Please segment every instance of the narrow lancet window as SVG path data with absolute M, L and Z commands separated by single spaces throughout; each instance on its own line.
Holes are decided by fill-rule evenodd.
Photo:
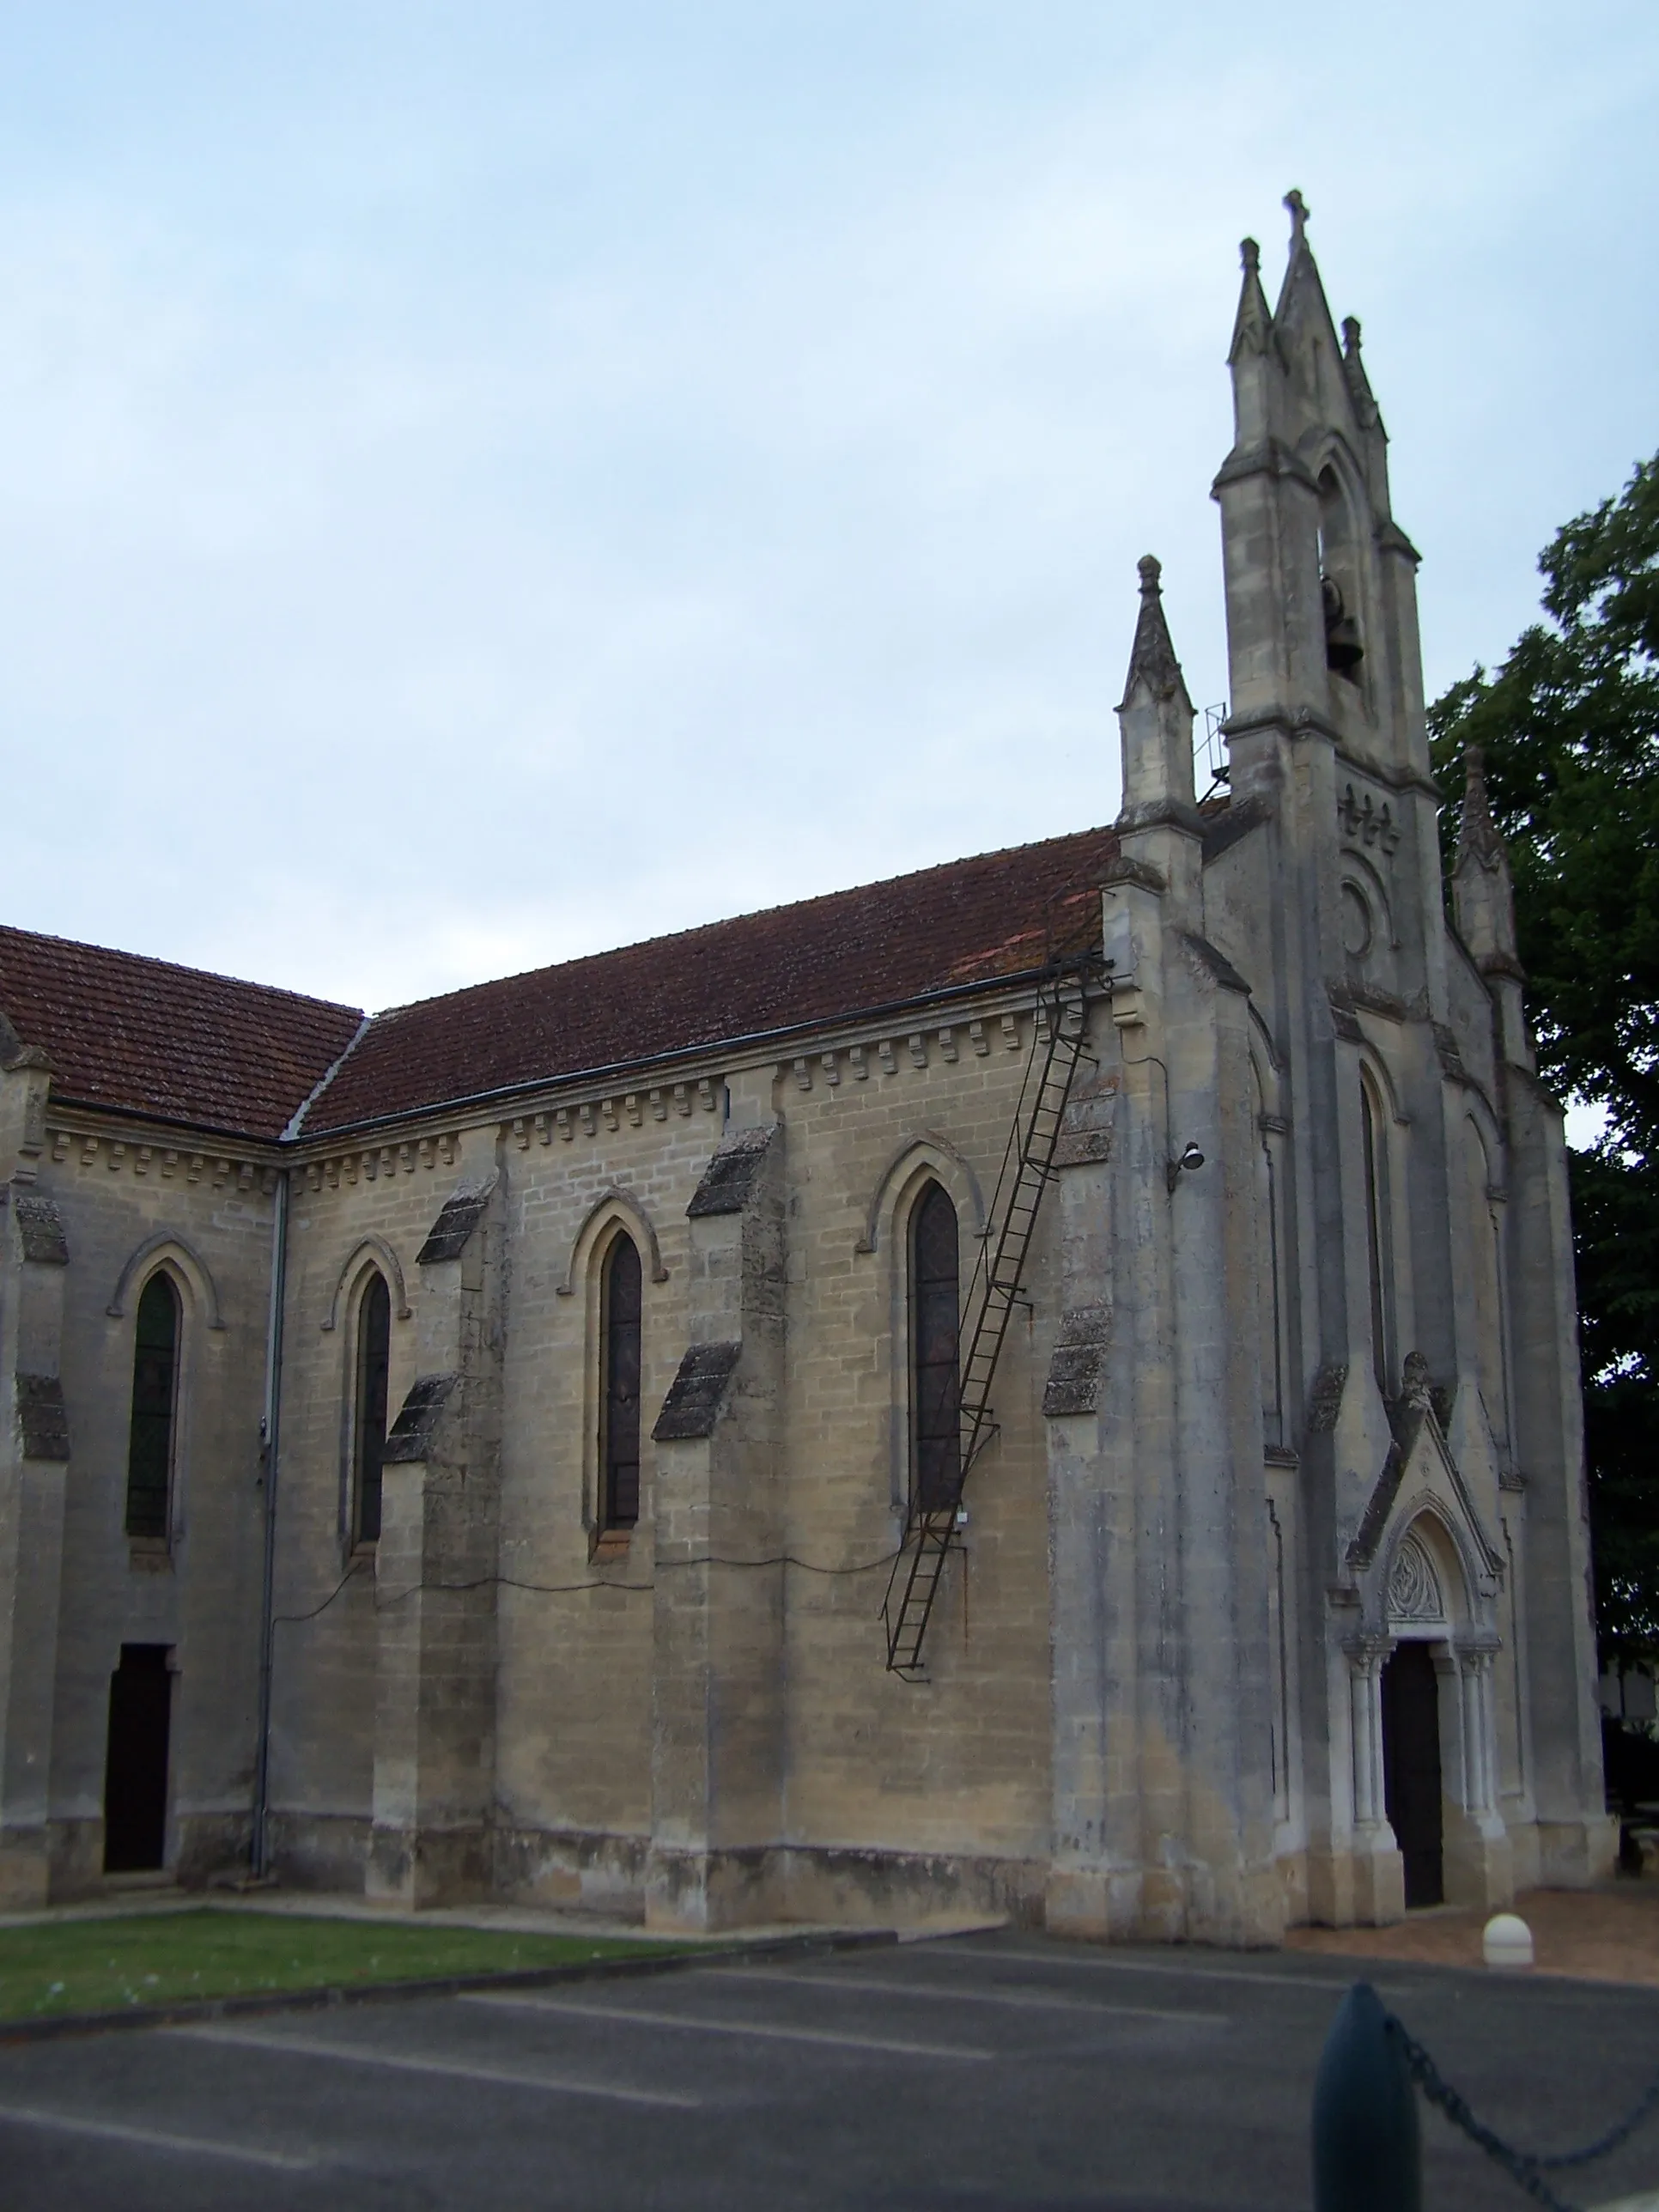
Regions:
M 173 1462 L 180 1311 L 178 1292 L 165 1273 L 157 1273 L 146 1283 L 137 1305 L 125 1508 L 125 1531 L 131 1538 L 158 1540 L 167 1536 Z
M 601 1395 L 599 1525 L 605 1530 L 632 1528 L 639 1518 L 640 1480 L 641 1340 L 641 1268 L 638 1251 L 631 1238 L 623 1232 L 613 1242 L 605 1261 L 601 1288 Z
M 391 1309 L 388 1287 L 377 1272 L 371 1276 L 362 1294 L 358 1311 L 354 1455 L 355 1540 L 366 1544 L 379 1540 L 382 1514 L 382 1468 L 387 1427 Z
M 913 1501 L 919 1510 L 927 1512 L 946 1510 L 956 1504 L 960 1473 L 958 1238 L 956 1210 L 945 1189 L 932 1182 L 914 1210 L 911 1221 L 910 1303 Z
M 1390 1389 L 1388 1348 L 1388 1230 L 1384 1164 L 1377 1112 L 1369 1085 L 1362 1079 L 1360 1085 L 1370 1338 L 1374 1370 L 1379 1388 L 1386 1396 Z

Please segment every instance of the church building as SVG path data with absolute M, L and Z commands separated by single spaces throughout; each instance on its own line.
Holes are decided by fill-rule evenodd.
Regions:
M 989 1912 L 1088 1936 L 1271 1943 L 1292 1923 L 1384 1923 L 1440 1898 L 1496 1909 L 1522 1884 L 1586 1885 L 1613 1864 L 1601 1766 L 1563 1116 L 1534 1072 L 1505 857 L 1471 757 L 1448 912 L 1425 721 L 1412 544 L 1390 513 L 1385 435 L 1352 319 L 1335 328 L 1293 193 L 1289 266 L 1272 307 L 1249 240 L 1230 355 L 1237 437 L 1218 474 L 1231 676 L 1224 774 L 1199 794 L 1192 709 L 1147 557 L 1121 707 L 1122 806 L 1115 823 L 492 982 L 377 1015 L 26 931 L 0 931 L 0 1906 L 85 1898 L 135 1875 L 196 1884 L 246 1873 L 407 1905 L 488 1897 L 574 1906 L 678 1929 Z

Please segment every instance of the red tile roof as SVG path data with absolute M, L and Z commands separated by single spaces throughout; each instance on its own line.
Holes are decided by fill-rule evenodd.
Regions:
M 1095 830 L 963 860 L 482 985 L 380 1015 L 304 1118 L 307 1135 L 549 1080 L 609 1072 L 655 1059 L 864 1014 L 1038 969 L 1052 951 L 1081 949 L 1099 940 L 1099 883 L 1119 848 L 1113 831 Z
M 352 1046 L 362 1018 L 353 1009 L 123 953 L 0 927 L 0 1007 L 24 1044 L 43 1046 L 52 1065 L 55 1097 L 264 1139 L 278 1136 L 337 1060 L 342 1062 L 302 1118 L 308 1136 L 564 1079 L 605 1074 L 704 1048 L 805 1030 L 1034 972 L 1052 955 L 1099 942 L 1098 885 L 1119 848 L 1113 831 L 1094 830 L 963 860 L 459 991 L 379 1015 Z
M 74 1102 L 124 1109 L 208 1131 L 274 1139 L 349 1044 L 362 1020 L 356 1010 L 144 957 L 0 927 L 0 1007 L 24 1045 L 43 1048 L 53 1070 L 53 1096 Z

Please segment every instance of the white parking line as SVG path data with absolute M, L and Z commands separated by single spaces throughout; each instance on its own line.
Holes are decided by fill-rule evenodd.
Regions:
M 701 2109 L 704 2100 L 697 2096 L 663 2091 L 650 2091 L 575 2077 L 389 2051 L 353 2042 L 215 2026 L 182 2027 L 161 2032 L 263 2051 L 568 2095 L 592 2097 L 641 2106 L 682 2110 Z
M 1349 1983 L 1316 1975 L 1297 1975 L 1267 1970 L 1230 1969 L 1110 1955 L 1097 1952 L 1079 1955 L 999 1948 L 998 1957 L 1026 1964 L 1094 1971 L 1101 1970 L 1211 1981 L 1284 1985 L 1339 1996 L 1346 1991 Z M 964 1963 L 973 1963 L 962 1954 L 937 1954 Z
M 1161 2008 L 1060 1997 L 1047 1997 L 1026 1991 L 956 1987 L 940 1982 L 927 1985 L 902 1983 L 875 1977 L 825 1972 L 818 1973 L 782 1971 L 767 1966 L 701 1968 L 700 1975 L 746 1979 L 751 1987 L 777 1984 L 823 1990 L 841 1990 L 941 2002 L 975 2002 L 1018 2008 L 1063 2012 L 1091 2017 L 1121 2017 L 1218 2027 L 1229 2025 L 1229 2015 L 1176 2008 Z
M 651 2011 L 514 1992 L 474 1991 L 464 1993 L 457 2001 L 684 2031 L 830 2046 L 905 2056 L 988 2062 L 997 2054 L 982 2047 L 927 2043 L 785 2026 L 780 2024 L 718 2021 L 662 2011 Z
M 210 2156 L 283 2171 L 307 2171 L 319 2164 L 319 2155 L 283 2154 L 212 2139 L 197 2137 L 135 2125 L 29 2107 L 0 2105 L 0 2121 L 192 2155 Z

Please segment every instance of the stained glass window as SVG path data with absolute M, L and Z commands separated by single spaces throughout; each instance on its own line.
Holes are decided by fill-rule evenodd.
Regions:
M 146 1283 L 137 1305 L 125 1508 L 125 1530 L 130 1537 L 151 1540 L 167 1537 L 173 1468 L 180 1310 L 177 1291 L 165 1273 L 157 1273 Z

